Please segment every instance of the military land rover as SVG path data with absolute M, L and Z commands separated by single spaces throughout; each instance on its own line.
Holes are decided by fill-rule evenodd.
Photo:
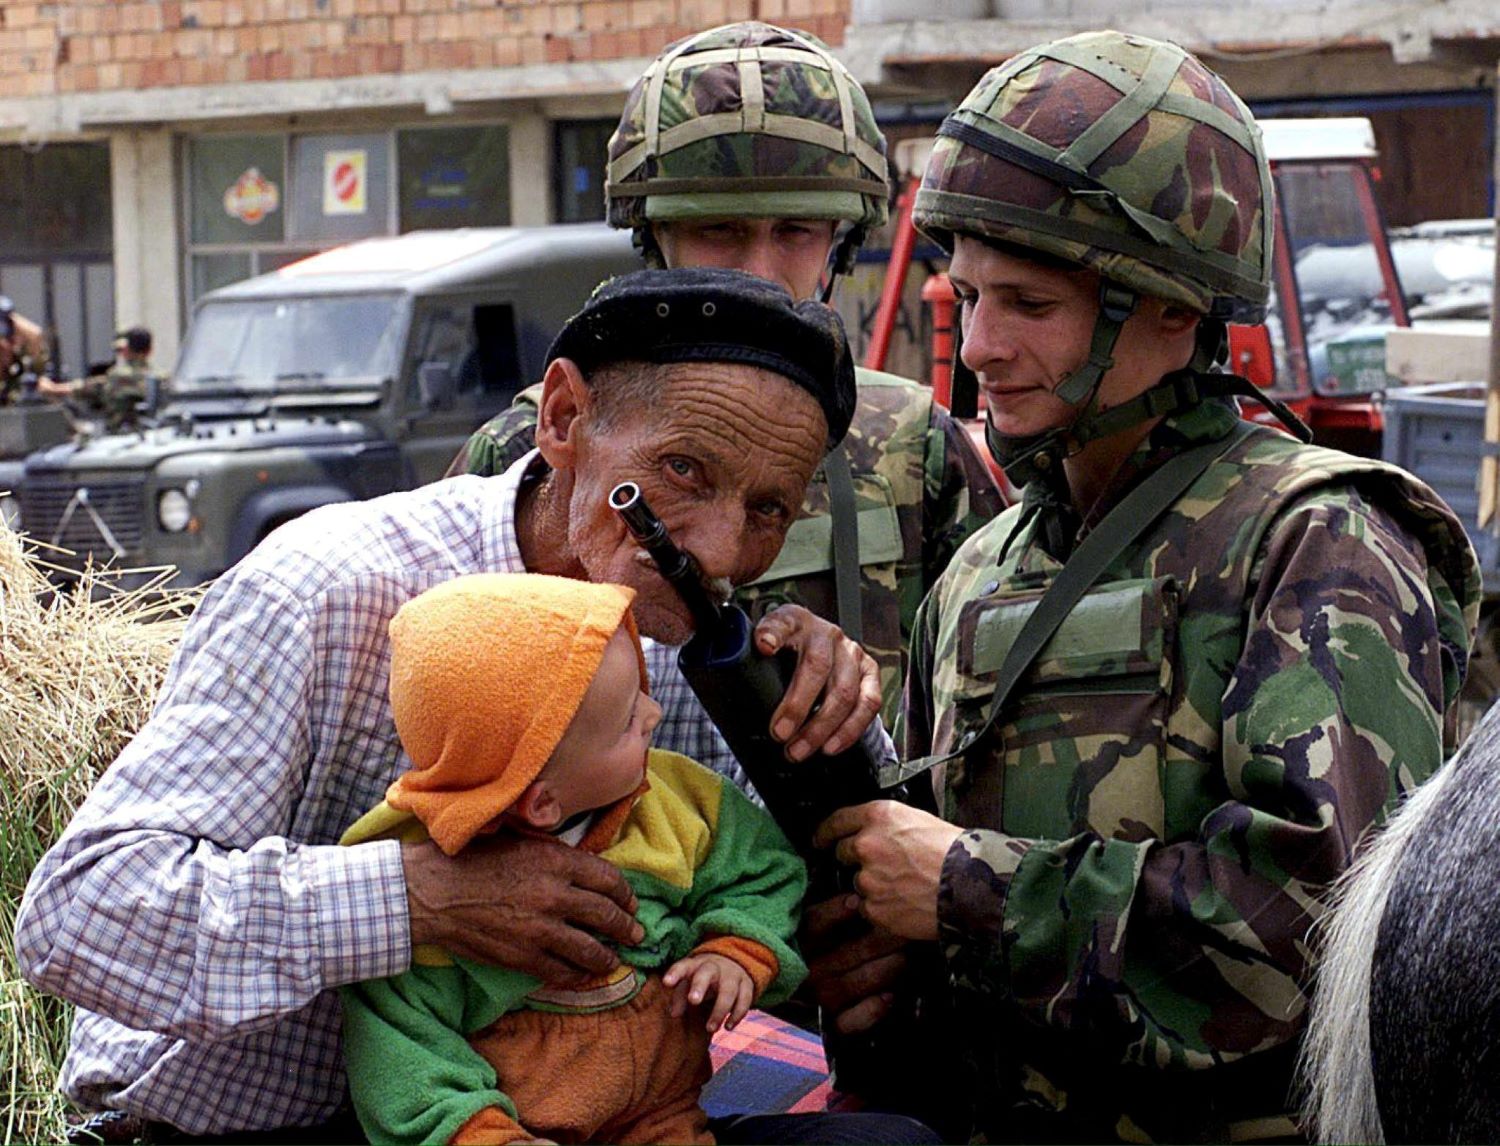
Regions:
M 551 337 L 603 278 L 641 266 L 627 234 L 589 225 L 426 232 L 362 241 L 210 293 L 197 305 L 179 361 L 151 419 L 139 430 L 86 437 L 29 456 L 20 488 L 21 527 L 35 538 L 76 553 L 60 563 L 80 567 L 85 561 L 124 568 L 175 565 L 181 584 L 202 582 L 227 569 L 277 525 L 317 506 L 377 496 L 437 479 L 473 429 L 538 377 Z

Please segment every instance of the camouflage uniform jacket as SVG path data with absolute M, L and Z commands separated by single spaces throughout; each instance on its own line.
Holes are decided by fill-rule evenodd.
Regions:
M 945 1046 L 968 1050 L 977 1128 L 990 1138 L 1209 1141 L 1288 1135 L 1290 1066 L 1304 1013 L 1309 928 L 1320 913 L 1318 894 L 1346 867 L 1358 836 L 1442 761 L 1442 717 L 1461 685 L 1480 601 L 1476 561 L 1459 521 L 1431 490 L 1396 468 L 1311 446 L 1262 428 L 1232 448 L 1108 568 L 1017 684 L 998 728 L 932 782 L 945 818 L 967 828 L 944 861 L 938 908 L 944 980 L 935 992 L 958 1018 Z M 1014 507 L 967 542 L 923 606 L 898 742 L 907 758 L 953 749 L 986 721 L 995 672 L 1020 623 L 1061 567 L 1036 542 L 1037 526 Z M 1233 409 L 1217 401 L 1160 424 L 1129 462 L 1108 500 L 1187 443 L 1219 439 L 1235 424 Z
M 107 430 L 112 432 L 135 427 L 139 416 L 139 405 L 146 397 L 150 380 L 160 377 L 147 366 L 116 362 L 105 375 L 85 379 L 81 384 L 78 394 L 83 405 L 103 418 Z
M 863 644 L 879 664 L 887 727 L 895 721 L 913 625 L 921 600 L 965 538 L 999 512 L 1003 504 L 987 466 L 962 427 L 933 402 L 928 388 L 892 375 L 861 369 L 857 371 L 858 405 L 846 442 L 859 516 Z M 811 482 L 799 519 L 792 525 L 778 560 L 763 577 L 740 591 L 737 600 L 756 618 L 778 604 L 798 603 L 820 616 L 837 622 L 828 485 L 821 468 Z M 533 447 L 539 387 L 530 387 L 510 407 L 476 431 L 447 473 L 498 474 Z

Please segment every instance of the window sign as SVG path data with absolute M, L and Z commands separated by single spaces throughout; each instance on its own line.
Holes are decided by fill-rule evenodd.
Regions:
M 390 232 L 390 188 L 391 136 L 387 133 L 294 136 L 291 141 L 291 187 L 288 237 L 295 240 L 346 241 Z
M 325 215 L 363 215 L 367 209 L 367 152 L 362 149 L 326 151 L 323 157 L 323 211 Z
M 508 133 L 504 126 L 404 130 L 398 133 L 397 149 L 400 178 L 400 231 L 475 226 L 502 226 L 510 223 Z
M 279 209 L 280 203 L 279 188 L 275 183 L 267 179 L 257 167 L 251 166 L 246 169 L 224 193 L 224 209 L 227 214 L 250 226 L 254 226 Z
M 189 140 L 188 161 L 191 190 L 191 232 L 194 243 L 280 242 L 283 236 L 282 214 L 285 171 L 285 137 L 274 135 L 258 136 L 205 136 Z

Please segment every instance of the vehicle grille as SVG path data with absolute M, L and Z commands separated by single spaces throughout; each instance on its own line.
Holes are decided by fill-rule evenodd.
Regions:
M 82 482 L 29 477 L 20 485 L 21 527 L 37 540 L 66 548 L 81 557 L 92 556 L 96 564 L 138 555 L 142 542 L 144 506 L 144 478 L 123 481 L 112 476 L 107 480 Z

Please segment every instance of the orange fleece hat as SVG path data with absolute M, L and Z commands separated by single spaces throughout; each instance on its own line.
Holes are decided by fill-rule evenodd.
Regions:
M 416 815 L 443 852 L 453 856 L 504 812 L 539 775 L 572 720 L 602 660 L 606 644 L 623 625 L 635 644 L 643 689 L 649 687 L 639 637 L 630 608 L 634 589 L 538 574 L 472 574 L 438 585 L 404 604 L 390 622 L 391 656 L 390 696 L 397 733 L 414 766 L 390 784 L 385 798 L 391 807 Z

